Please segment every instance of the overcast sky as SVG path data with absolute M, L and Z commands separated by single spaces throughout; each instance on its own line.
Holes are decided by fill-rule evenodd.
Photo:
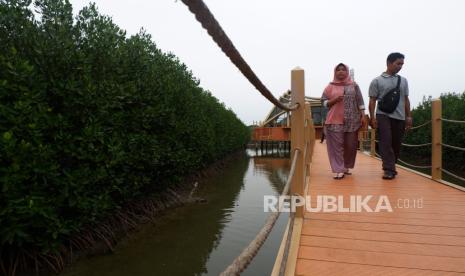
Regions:
M 203 0 L 241 54 L 262 81 L 276 97 L 290 88 L 290 71 L 297 66 L 305 69 L 306 95 L 319 97 L 327 84 L 332 79 L 333 67 L 341 61 L 355 69 L 355 80 L 360 84 L 366 103 L 368 99 L 368 87 L 372 79 L 385 70 L 386 58 L 390 52 L 397 51 L 406 55 L 405 64 L 400 74 L 409 79 L 410 97 L 413 107 L 419 104 L 424 96 L 438 97 L 443 92 L 465 92 L 465 0 L 352 0 Z M 221 51 L 182 2 L 173 0 L 96 0 L 100 13 L 113 17 L 115 23 L 130 35 L 138 32 L 143 26 L 152 36 L 154 41 L 161 50 L 174 53 L 193 73 L 200 81 L 200 85 L 228 106 L 247 124 L 264 119 L 273 105 L 263 98 Z M 76 14 L 89 1 L 70 0 Z

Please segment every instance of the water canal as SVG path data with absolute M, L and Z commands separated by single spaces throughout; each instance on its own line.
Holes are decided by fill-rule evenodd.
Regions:
M 65 276 L 122 276 L 135 275 L 139 276 L 168 275 L 219 275 L 255 236 L 264 224 L 268 214 L 263 212 L 263 195 L 278 195 L 285 185 L 290 166 L 287 152 L 268 154 L 253 150 L 247 150 L 244 154 L 217 175 L 205 180 L 199 186 L 196 195 L 207 199 L 207 203 L 184 206 L 165 213 L 154 222 L 143 226 L 141 230 L 119 243 L 114 253 L 82 259 L 61 274 Z M 284 214 L 281 215 L 268 239 L 243 275 L 270 275 L 288 217 Z

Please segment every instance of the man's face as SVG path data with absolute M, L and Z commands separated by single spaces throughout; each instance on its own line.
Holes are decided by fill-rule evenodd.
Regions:
M 404 63 L 404 59 L 399 59 L 401 58 L 397 59 L 394 62 L 390 63 L 387 64 L 388 70 L 393 73 L 396 74 L 401 70 Z

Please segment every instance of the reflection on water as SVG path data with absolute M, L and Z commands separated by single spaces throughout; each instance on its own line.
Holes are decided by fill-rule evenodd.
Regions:
M 86 275 L 112 276 L 125 275 L 217 275 L 224 270 L 261 229 L 268 215 L 263 212 L 263 196 L 277 194 L 281 192 L 287 179 L 289 168 L 289 158 L 269 157 L 249 150 L 218 175 L 207 180 L 200 184 L 196 195 L 207 199 L 207 203 L 188 205 L 171 211 L 158 218 L 155 223 L 143 226 L 141 230 L 119 244 L 114 253 L 102 256 L 96 256 L 80 261 L 62 274 L 67 276 Z M 288 218 L 283 214 L 279 219 L 265 244 L 243 275 L 263 275 L 270 274 Z

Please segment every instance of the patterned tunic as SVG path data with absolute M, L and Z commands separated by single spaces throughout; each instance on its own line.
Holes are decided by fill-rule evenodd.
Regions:
M 364 103 L 359 86 L 356 84 L 344 86 L 344 97 L 343 101 L 344 107 L 344 124 L 326 124 L 325 127 L 329 130 L 335 132 L 354 132 L 358 130 L 361 126 L 360 113 L 360 109 L 364 107 Z M 322 99 L 325 100 L 330 100 L 328 99 Z

